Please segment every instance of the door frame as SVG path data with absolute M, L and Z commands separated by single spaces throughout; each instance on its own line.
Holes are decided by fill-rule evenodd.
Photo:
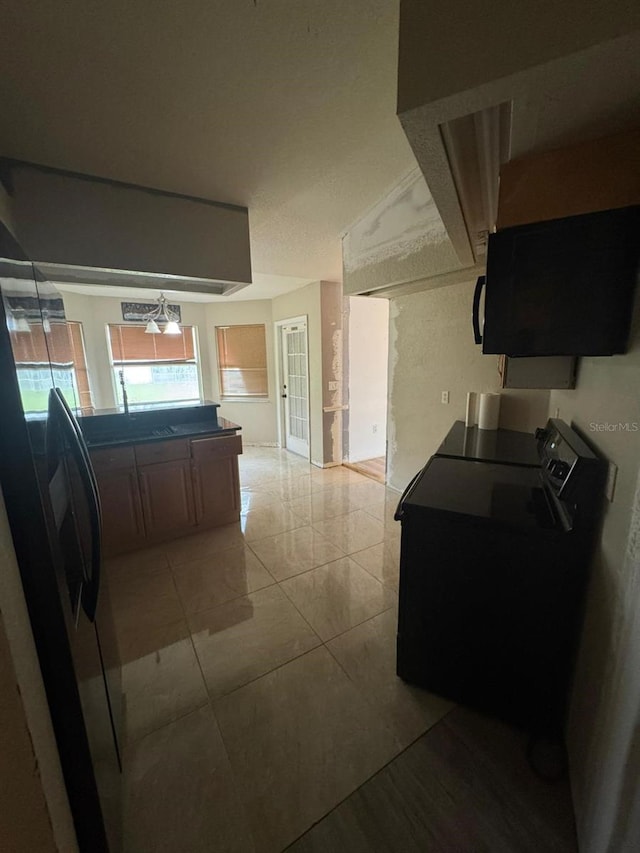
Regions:
M 282 390 L 284 374 L 283 349 L 283 337 L 282 332 L 284 327 L 299 324 L 304 324 L 306 337 L 307 361 L 307 403 L 308 445 L 308 454 L 300 458 L 311 459 L 311 431 L 310 408 L 310 367 L 309 344 L 309 319 L 307 314 L 280 320 L 274 322 L 274 336 L 277 396 L 278 403 L 277 408 L 278 442 L 281 448 L 287 449 L 286 440 L 285 406 L 282 394 Z

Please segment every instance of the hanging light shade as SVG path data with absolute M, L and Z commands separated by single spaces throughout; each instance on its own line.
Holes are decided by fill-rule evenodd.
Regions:
M 13 331 L 21 333 L 30 333 L 31 329 L 28 321 L 26 318 L 26 314 L 25 310 L 21 308 L 13 309 Z
M 158 334 L 162 333 L 175 335 L 181 333 L 178 321 L 178 316 L 170 307 L 162 292 L 157 300 L 158 305 L 150 312 L 142 318 L 146 323 L 145 334 Z M 160 323 L 165 324 L 162 330 L 159 325 Z

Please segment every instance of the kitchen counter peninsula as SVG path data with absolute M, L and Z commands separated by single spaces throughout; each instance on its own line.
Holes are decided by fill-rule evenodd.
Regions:
M 79 418 L 95 471 L 102 508 L 104 553 L 109 556 L 237 521 L 240 515 L 240 498 L 238 456 L 242 452 L 241 427 L 218 415 L 219 404 L 204 401 L 196 405 L 163 407 L 133 408 L 127 413 L 116 410 L 96 413 Z

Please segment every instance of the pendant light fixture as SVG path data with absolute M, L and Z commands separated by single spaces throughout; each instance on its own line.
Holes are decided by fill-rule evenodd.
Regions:
M 143 317 L 143 321 L 146 322 L 145 334 L 158 334 L 162 333 L 172 335 L 178 335 L 182 333 L 178 321 L 178 316 L 170 307 L 162 292 L 157 300 L 158 304 L 154 309 Z M 163 329 L 160 328 L 159 323 L 165 324 Z

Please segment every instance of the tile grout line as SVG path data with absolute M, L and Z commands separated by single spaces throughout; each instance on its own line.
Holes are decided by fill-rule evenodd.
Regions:
M 317 820 L 312 823 L 307 829 L 293 840 L 281 853 L 285 853 L 315 827 L 342 805 L 347 800 L 389 767 L 395 761 L 409 749 L 419 740 L 426 735 L 431 734 L 436 727 L 445 720 L 446 716 L 452 712 L 455 708 L 452 708 L 423 733 L 418 736 L 391 758 L 328 811 Z

